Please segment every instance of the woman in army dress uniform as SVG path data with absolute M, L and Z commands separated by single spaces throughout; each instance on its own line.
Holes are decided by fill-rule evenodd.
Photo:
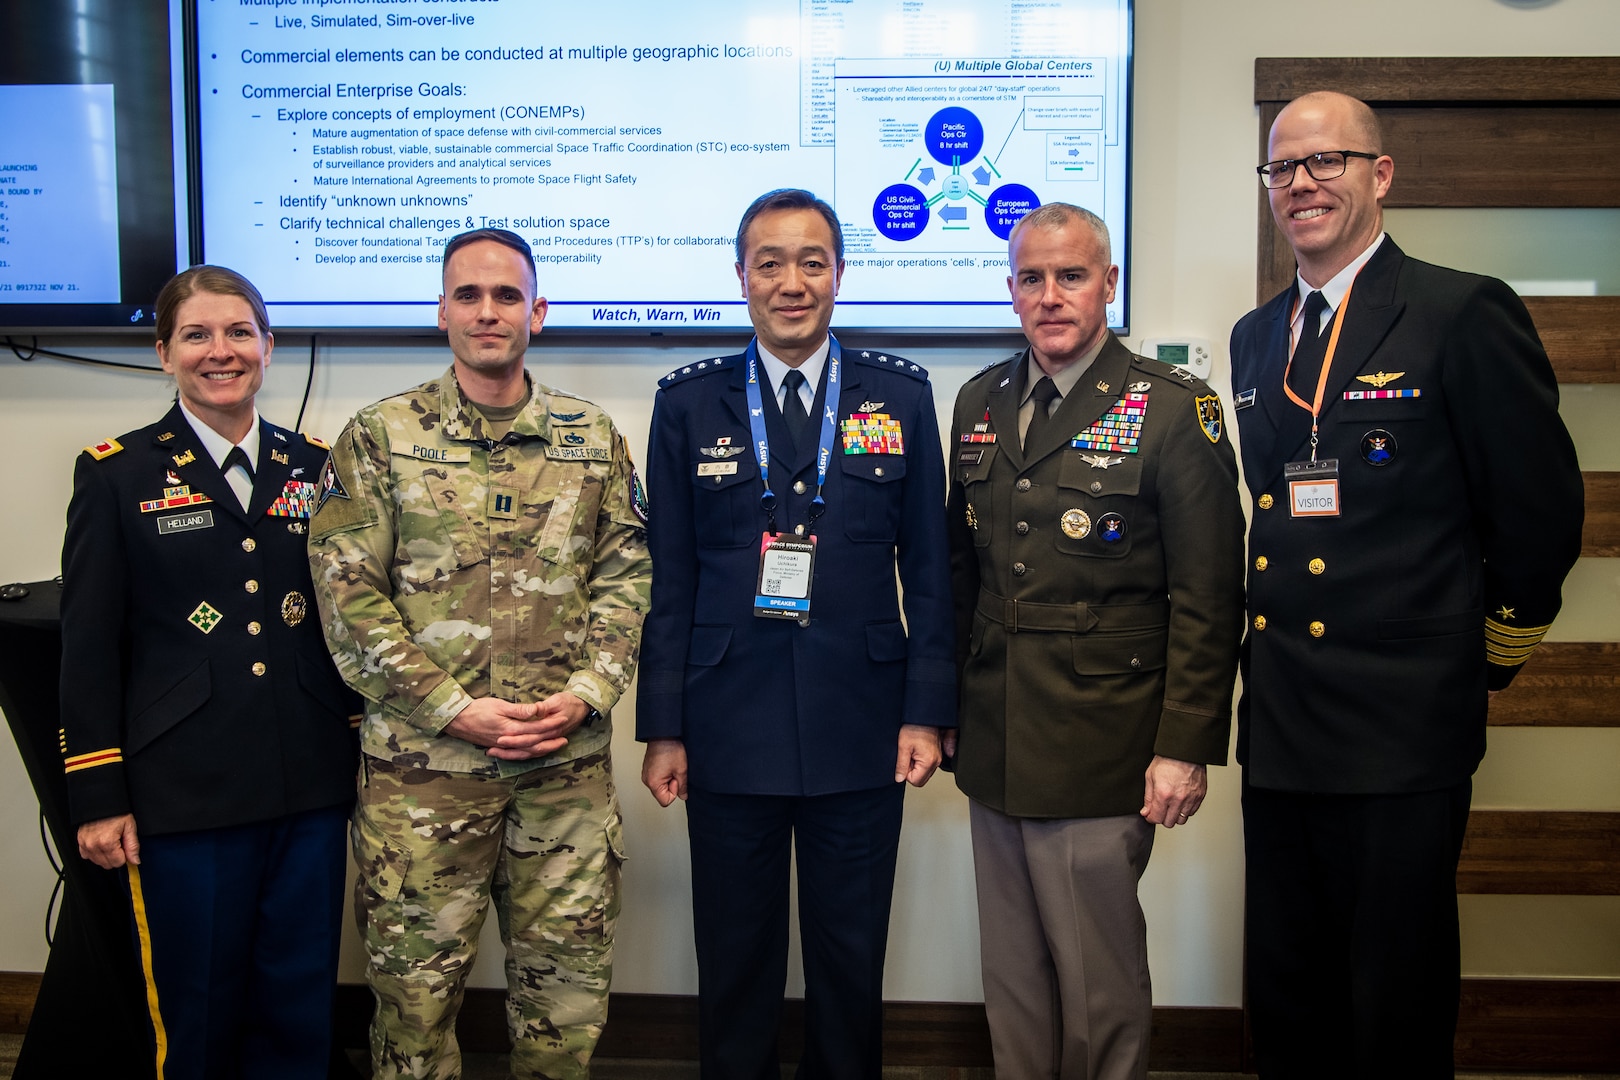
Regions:
M 253 284 L 228 269 L 198 265 L 171 279 L 157 298 L 157 355 L 178 386 L 177 402 L 158 423 L 87 448 L 77 462 L 63 557 L 62 749 L 81 855 L 105 868 L 126 868 L 158 1077 L 324 1077 L 327 1071 L 345 860 L 344 843 L 356 761 L 352 698 L 335 672 L 313 611 L 305 542 L 314 486 L 326 455 L 323 444 L 259 419 L 254 403 L 274 346 L 263 301 Z

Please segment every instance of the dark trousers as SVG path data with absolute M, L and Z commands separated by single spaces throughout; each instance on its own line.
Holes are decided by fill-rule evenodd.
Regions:
M 1451 1077 L 1460 985 L 1456 871 L 1470 804 L 1471 780 L 1439 791 L 1383 795 L 1318 795 L 1255 788 L 1244 781 L 1243 796 L 1247 870 L 1246 955 L 1249 1002 L 1258 1070 L 1263 1080 L 1413 1077 Z
M 699 971 L 700 1057 L 703 1080 L 778 1080 L 777 1035 L 787 968 L 790 851 L 796 852 L 800 930 L 805 981 L 805 1048 L 797 1076 L 802 1080 L 876 1080 L 882 1069 L 882 978 L 903 804 L 903 784 L 876 789 L 809 797 L 729 795 L 692 789 L 686 805 L 692 865 L 694 924 Z
M 162 1080 L 325 1079 L 328 1069 L 345 869 L 348 807 L 336 806 L 262 823 L 186 833 L 141 837 L 141 862 L 129 875 L 138 951 L 148 975 L 147 997 Z

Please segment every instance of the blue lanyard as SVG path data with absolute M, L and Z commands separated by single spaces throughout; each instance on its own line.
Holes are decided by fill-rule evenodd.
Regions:
M 769 518 L 772 532 L 776 532 L 775 515 L 777 500 L 769 480 L 769 449 L 763 414 L 763 403 L 760 387 L 757 339 L 750 341 L 746 351 L 747 379 L 747 397 L 752 440 L 764 487 L 761 503 Z M 827 365 L 827 387 L 823 410 L 817 461 L 817 489 L 811 504 L 806 530 L 826 509 L 822 493 L 830 464 L 835 431 L 835 415 L 841 363 L 841 348 L 835 337 L 829 336 L 830 347 Z

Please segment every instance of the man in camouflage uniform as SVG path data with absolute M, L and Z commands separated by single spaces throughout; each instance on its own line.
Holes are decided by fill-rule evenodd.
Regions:
M 345 680 L 367 699 L 353 846 L 359 871 L 354 906 L 369 958 L 367 977 L 379 1001 L 370 1032 L 374 1077 L 444 1078 L 461 1075 L 454 1025 L 491 895 L 505 946 L 513 1076 L 583 1079 L 606 1015 L 614 926 L 619 908 L 620 816 L 611 775 L 609 712 L 633 677 L 650 578 L 640 489 L 624 441 L 602 409 L 529 380 L 523 357 L 545 314 L 528 245 L 514 233 L 490 229 L 461 234 L 446 245 L 438 326 L 447 331 L 455 363 L 442 377 L 361 410 L 332 447 L 310 536 L 313 575 L 327 640 Z

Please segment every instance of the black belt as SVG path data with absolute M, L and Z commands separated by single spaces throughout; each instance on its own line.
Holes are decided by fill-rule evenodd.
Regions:
M 976 611 L 986 619 L 1004 626 L 1008 633 L 1029 632 L 1063 632 L 1083 634 L 1094 630 L 1115 631 L 1161 629 L 1169 623 L 1169 599 L 1135 604 L 1093 605 L 1082 602 L 1067 604 L 1041 603 L 1001 597 L 981 589 Z

